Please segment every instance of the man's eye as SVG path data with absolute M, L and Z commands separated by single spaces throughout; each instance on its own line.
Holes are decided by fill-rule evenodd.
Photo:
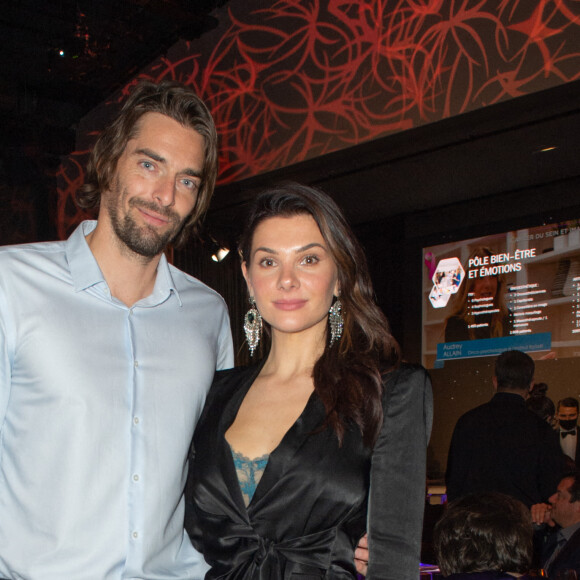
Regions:
M 154 167 L 153 163 L 152 163 L 148 161 L 144 161 L 142 162 L 141 163 L 142 167 L 148 170 L 152 170 Z
M 182 184 L 187 188 L 193 191 L 197 190 L 198 188 L 198 184 L 197 182 L 190 179 L 182 179 Z

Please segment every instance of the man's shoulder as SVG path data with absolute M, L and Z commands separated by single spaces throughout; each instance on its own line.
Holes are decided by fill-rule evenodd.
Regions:
M 554 562 L 554 566 L 552 572 L 569 567 L 570 568 L 576 569 L 580 568 L 580 530 L 578 528 L 565 544 L 560 553 L 556 558 Z
M 489 415 L 493 414 L 493 408 L 489 401 L 465 412 L 459 419 L 460 422 L 469 422 L 474 420 L 478 420 L 480 417 Z
M 19 260 L 34 256 L 46 254 L 48 255 L 61 253 L 65 251 L 65 241 L 48 241 L 46 242 L 38 242 L 22 244 L 0 246 L 0 258 L 4 260 Z
M 0 268 L 4 273 L 8 271 L 28 270 L 29 268 L 41 270 L 46 269 L 47 264 L 66 263 L 66 242 L 62 241 L 53 241 L 49 242 L 39 242 L 26 244 L 14 245 L 0 246 Z
M 225 305 L 225 302 L 222 296 L 216 291 L 193 276 L 179 269 L 172 264 L 168 264 L 172 279 L 179 293 L 190 293 L 196 296 L 202 296 Z
M 578 528 L 570 538 L 570 542 L 574 541 L 580 548 L 580 528 Z

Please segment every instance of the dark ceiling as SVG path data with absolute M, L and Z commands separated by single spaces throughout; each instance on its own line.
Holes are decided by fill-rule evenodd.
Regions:
M 488 221 L 501 212 L 488 212 L 485 199 L 515 191 L 525 191 L 526 201 L 513 209 L 514 213 L 529 212 L 532 204 L 528 191 L 567 181 L 575 183 L 580 177 L 580 80 L 561 86 L 407 131 L 248 180 L 218 188 L 207 225 L 230 238 L 237 229 L 241 210 L 259 187 L 280 179 L 294 179 L 319 185 L 338 200 L 354 225 L 386 217 L 413 213 L 415 223 L 425 211 L 430 219 L 417 225 L 417 231 L 427 231 L 435 222 L 441 228 L 450 226 L 442 220 L 433 219 L 433 208 L 445 208 L 480 199 L 482 211 L 462 220 L 467 229 L 470 221 Z M 228 0 L 20 0 L 4 3 L 0 16 L 0 180 L 29 179 L 33 172 L 40 174 L 57 166 L 61 156 L 74 150 L 76 125 L 85 114 L 129 81 L 139 70 L 167 51 L 178 39 L 194 39 L 218 25 L 214 11 Z M 544 199 L 538 205 L 571 205 L 575 199 Z M 39 214 L 49 212 L 48 200 L 39 198 L 35 203 Z M 10 219 L 10 207 L 0 208 L 1 225 Z M 41 239 L 55 236 L 47 229 L 38 233 Z M 572 197 L 578 199 L 574 185 Z
M 294 180 L 315 184 L 331 194 L 346 212 L 350 222 L 358 226 L 390 217 L 405 225 L 407 237 L 426 236 L 452 230 L 464 230 L 457 235 L 472 238 L 474 227 L 544 212 L 550 221 L 550 213 L 580 205 L 580 84 L 579 80 L 405 131 L 243 181 L 222 186 L 217 189 L 207 220 L 209 227 L 226 240 L 237 237 L 241 214 L 256 191 L 271 183 L 283 180 Z M 404 222 L 396 216 L 407 216 Z
M 60 155 L 67 154 L 73 149 L 76 124 L 82 116 L 127 82 L 143 67 L 162 54 L 179 39 L 193 40 L 218 25 L 211 12 L 228 0 L 18 0 L 4 3 L 0 15 L 0 152 L 5 165 L 11 165 L 9 160 L 33 153 L 41 158 L 45 166 L 56 164 Z

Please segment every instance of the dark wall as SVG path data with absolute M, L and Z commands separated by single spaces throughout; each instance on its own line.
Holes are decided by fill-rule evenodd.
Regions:
M 257 190 L 277 181 L 292 180 L 312 184 L 328 192 L 343 209 L 365 249 L 378 302 L 389 319 L 393 334 L 402 346 L 403 358 L 414 363 L 421 361 L 422 247 L 571 219 L 580 218 L 580 166 L 577 162 L 578 143 L 575 136 L 580 134 L 580 83 L 573 83 L 561 90 L 487 109 L 380 140 L 219 189 L 207 222 L 207 231 L 233 248 L 247 205 Z M 435 424 L 431 441 L 429 473 L 440 478 L 445 467 L 450 436 L 457 418 L 466 410 L 491 398 L 493 359 L 482 358 L 431 371 L 435 397 Z M 245 362 L 241 325 L 247 305 L 246 293 L 235 254 L 219 265 L 210 261 L 208 246 L 187 249 L 185 267 L 223 294 L 229 306 L 241 363 Z M 554 399 L 580 395 L 580 359 L 548 361 L 538 361 L 536 378 L 549 384 L 549 395 Z M 549 143 L 558 147 L 552 152 L 540 152 Z

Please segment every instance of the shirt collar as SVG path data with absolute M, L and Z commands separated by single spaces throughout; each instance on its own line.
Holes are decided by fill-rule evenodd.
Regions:
M 73 282 L 75 292 L 79 292 L 100 283 L 106 283 L 103 275 L 87 243 L 85 238 L 96 226 L 96 220 L 89 220 L 81 222 L 66 242 L 66 254 Z
M 152 294 L 148 297 L 138 302 L 138 306 L 149 307 L 155 306 L 168 299 L 171 295 L 175 295 L 180 307 L 182 304 L 179 293 L 175 285 L 171 270 L 165 254 L 162 254 L 157 268 L 157 273 L 155 285 Z
M 74 231 L 66 243 L 66 254 L 69 265 L 75 292 L 80 292 L 93 286 L 102 285 L 109 294 L 108 286 L 100 268 L 86 241 L 85 237 L 94 230 L 97 224 L 97 220 L 88 220 L 82 222 Z M 158 264 L 156 279 L 153 291 L 151 295 L 139 301 L 136 305 L 144 307 L 153 307 L 167 300 L 171 295 L 175 295 L 181 307 L 182 302 L 174 282 L 166 257 L 163 253 Z
M 560 530 L 559 533 L 562 536 L 567 540 L 565 541 L 569 541 L 572 536 L 576 531 L 580 529 L 580 522 L 571 525 L 567 527 Z
M 514 393 L 502 391 L 497 391 L 494 395 L 492 400 L 507 402 L 511 402 L 512 404 L 519 405 L 525 407 L 525 399 L 521 395 Z

